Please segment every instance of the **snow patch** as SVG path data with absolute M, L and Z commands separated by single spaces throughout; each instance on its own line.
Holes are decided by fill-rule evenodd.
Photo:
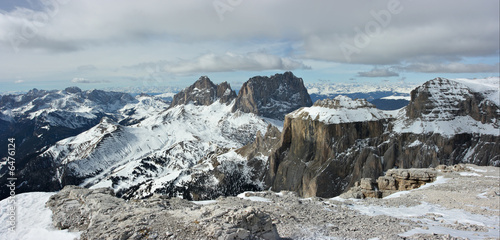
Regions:
M 0 238 L 5 239 L 41 240 L 51 240 L 55 239 L 62 240 L 68 240 L 79 239 L 81 232 L 70 232 L 67 230 L 59 230 L 54 228 L 52 224 L 52 211 L 45 206 L 45 204 L 54 193 L 38 192 L 32 192 L 28 193 L 19 194 L 15 196 L 15 206 L 17 211 L 15 215 L 17 219 L 16 231 L 10 232 L 8 228 L 8 223 L 10 215 L 8 213 L 10 207 L 9 198 L 0 201 L 0 208 L 3 212 L 0 215 Z
M 476 173 L 466 172 L 460 172 L 458 173 L 462 176 L 483 176 L 481 175 Z
M 271 200 L 263 197 L 253 196 L 246 196 L 246 193 L 253 193 L 251 192 L 244 192 L 242 193 L 237 195 L 237 197 L 247 200 L 253 201 L 264 202 L 271 202 Z

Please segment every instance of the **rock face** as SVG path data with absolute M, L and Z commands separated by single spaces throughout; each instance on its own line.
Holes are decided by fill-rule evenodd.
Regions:
M 195 105 L 210 105 L 218 99 L 222 103 L 229 103 L 236 98 L 236 93 L 231 89 L 230 85 L 226 82 L 217 85 L 212 82 L 207 76 L 202 76 L 192 85 L 178 93 L 174 96 L 171 104 L 172 108 L 174 106 L 191 103 Z
M 233 111 L 239 110 L 243 112 L 257 114 L 257 115 L 270 118 L 283 120 L 285 115 L 301 107 L 307 107 L 312 105 L 311 99 L 303 83 L 302 79 L 295 76 L 290 72 L 286 72 L 283 74 L 275 74 L 274 76 L 268 77 L 257 76 L 252 78 L 245 82 L 239 92 L 234 106 Z
M 339 96 L 332 100 L 318 101 L 313 107 L 300 109 L 288 115 L 285 120 L 279 148 L 269 158 L 269 171 L 265 181 L 275 191 L 286 190 L 296 191 L 303 196 L 312 196 L 329 197 L 339 195 L 350 183 L 351 179 L 358 179 L 362 177 L 376 178 L 383 169 L 376 152 L 366 146 L 379 144 L 383 141 L 379 138 L 384 132 L 387 121 L 382 112 L 364 100 L 352 100 L 343 96 Z
M 458 116 L 469 116 L 473 119 L 482 123 L 489 123 L 496 122 L 500 113 L 499 107 L 491 101 L 485 98 L 483 94 L 476 92 L 464 85 L 458 82 L 442 78 L 437 78 L 425 83 L 411 92 L 411 101 L 407 108 L 406 115 L 409 119 L 420 119 L 428 121 L 438 120 L 439 121 L 455 119 Z
M 127 201 L 113 196 L 112 190 L 106 189 L 99 189 L 91 190 L 67 185 L 63 190 L 52 196 L 46 204 L 53 211 L 53 225 L 59 229 L 67 229 L 71 231 L 82 231 L 81 239 L 197 239 L 201 238 L 206 239 L 279 239 L 279 235 L 268 214 L 251 207 L 236 209 L 222 207 L 196 205 L 188 201 L 176 198 L 170 199 L 155 197 L 139 201 Z
M 466 84 L 445 79 L 437 78 L 426 83 L 412 91 L 412 102 L 396 115 L 390 115 L 376 109 L 364 100 L 354 100 L 340 96 L 332 100 L 317 101 L 313 107 L 300 109 L 286 116 L 279 146 L 269 157 L 269 170 L 266 176 L 266 184 L 274 190 L 289 190 L 296 191 L 303 196 L 333 197 L 340 194 L 363 178 L 370 178 L 374 182 L 383 172 L 395 167 L 404 168 L 424 168 L 461 163 L 500 166 L 500 133 L 499 129 L 500 111 L 497 104 L 491 96 L 498 94 L 498 90 L 478 91 Z

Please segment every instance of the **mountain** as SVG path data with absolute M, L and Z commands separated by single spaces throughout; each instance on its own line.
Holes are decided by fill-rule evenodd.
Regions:
M 342 96 L 317 101 L 313 106 L 301 79 L 288 72 L 268 77 L 252 77 L 245 83 L 237 96 L 227 83 L 214 84 L 208 77 L 202 76 L 193 84 L 173 96 L 171 104 L 160 98 L 143 94 L 133 97 L 128 94 L 95 90 L 85 91 L 75 88 L 56 91 L 33 90 L 26 94 L 2 95 L 0 117 L 2 139 L 7 146 L 7 138 L 16 138 L 16 173 L 19 180 L 16 192 L 43 191 L 56 191 L 67 185 L 78 185 L 89 188 L 109 187 L 120 197 L 127 199 L 147 198 L 155 194 L 199 200 L 233 195 L 246 191 L 267 189 L 296 191 L 303 196 L 329 197 L 338 195 L 362 178 L 376 178 L 389 169 L 395 167 L 403 168 L 436 166 L 440 164 L 450 165 L 461 162 L 500 166 L 498 78 L 478 80 L 436 78 L 414 89 L 408 106 L 396 111 L 382 111 L 366 100 Z M 6 184 L 7 165 L 4 158 L 0 170 L 0 184 Z M 1 198 L 8 196 L 6 189 L 0 189 Z
M 6 146 L 8 138 L 15 138 L 16 156 L 16 173 L 18 177 L 28 177 L 35 180 L 39 175 L 50 175 L 50 172 L 43 172 L 53 163 L 44 161 L 36 160 L 36 157 L 58 142 L 69 137 L 73 137 L 90 129 L 97 125 L 105 119 L 127 125 L 139 121 L 149 114 L 164 110 L 169 106 L 162 101 L 153 97 L 145 95 L 134 97 L 126 93 L 108 92 L 97 90 L 83 91 L 75 86 L 58 91 L 48 91 L 34 89 L 25 94 L 11 95 L 3 95 L 0 101 L 0 118 L 2 122 L 0 133 L 0 142 Z M 0 182 L 5 182 L 7 169 L 3 158 L 0 170 Z M 24 181 L 19 183 L 20 192 L 24 188 L 30 189 Z M 46 185 L 44 189 L 49 189 L 50 182 L 35 182 Z M 3 198 L 5 193 L 3 188 L 0 193 Z
M 317 101 L 312 107 L 299 109 L 286 116 L 279 146 L 269 157 L 269 170 L 266 176 L 266 185 L 274 190 L 287 190 L 296 191 L 303 196 L 333 197 L 343 192 L 362 178 L 376 178 L 389 169 L 396 167 L 404 168 L 436 166 L 440 164 L 450 165 L 463 162 L 484 165 L 500 166 L 500 143 L 498 90 L 499 78 L 485 81 L 456 81 L 440 78 L 436 78 L 425 83 L 412 91 L 409 105 L 397 112 L 386 112 L 379 110 L 364 100 L 355 100 L 345 97 L 338 97 L 332 100 Z
M 313 105 L 311 99 L 305 87 L 302 79 L 294 76 L 292 72 L 286 72 L 283 74 L 276 74 L 270 77 L 257 76 L 252 78 L 245 82 L 238 93 L 233 111 L 239 110 L 246 113 L 253 113 L 257 115 L 269 118 L 283 120 L 286 114 L 301 107 Z
M 80 185 L 91 188 L 104 187 L 111 187 L 118 196 L 125 198 L 145 198 L 157 192 L 171 197 L 180 196 L 190 199 L 208 199 L 223 195 L 233 195 L 246 190 L 257 190 L 263 188 L 263 177 L 267 164 L 267 155 L 258 155 L 244 156 L 237 153 L 237 149 L 266 137 L 260 135 L 274 129 L 274 135 L 278 136 L 280 132 L 276 127 L 271 128 L 268 124 L 279 122 L 271 119 L 265 120 L 253 113 L 245 113 L 235 107 L 237 96 L 228 83 L 214 84 L 207 76 L 202 76 L 195 83 L 174 95 L 170 105 L 157 97 L 141 94 L 134 98 L 127 94 L 101 91 L 96 90 L 87 92 L 74 88 L 61 91 L 44 92 L 38 95 L 51 99 L 50 104 L 42 104 L 39 108 L 40 112 L 60 111 L 62 119 L 69 116 L 81 114 L 91 121 L 78 131 L 62 136 L 35 148 L 32 154 L 25 157 L 23 165 L 18 166 L 17 173 L 23 179 L 17 191 L 52 191 L 61 189 L 64 185 Z M 286 88 L 291 84 L 301 84 L 304 91 L 302 80 L 297 78 L 291 73 L 284 73 L 283 77 L 275 76 L 263 86 L 271 92 L 281 92 L 283 98 L 290 94 Z M 4 104 L 3 119 L 14 116 L 11 112 L 20 112 L 19 108 L 27 108 L 31 103 L 27 100 L 17 106 Z M 273 101 L 265 105 L 275 110 L 282 106 L 282 98 L 272 97 Z M 25 99 L 24 95 L 10 97 Z M 62 104 L 60 99 L 71 99 Z M 25 110 L 25 115 L 34 114 Z M 16 139 L 28 139 L 21 136 Z M 2 192 L 2 196 L 6 196 L 7 192 Z M 54 129 L 53 125 L 45 128 Z M 67 109 L 63 106 L 74 106 Z M 17 123 L 19 119 L 11 120 Z
M 211 105 L 214 101 L 218 100 L 222 103 L 229 103 L 236 98 L 236 93 L 231 89 L 230 85 L 226 81 L 218 85 L 214 84 L 207 76 L 202 76 L 192 85 L 178 93 L 174 96 L 171 105 L 172 107 L 184 104 L 192 103 L 195 105 Z

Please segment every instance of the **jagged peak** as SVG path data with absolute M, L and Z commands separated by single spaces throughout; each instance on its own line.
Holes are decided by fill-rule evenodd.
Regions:
M 218 99 L 222 103 L 228 103 L 236 98 L 236 94 L 230 87 L 229 83 L 225 82 L 218 84 L 213 83 L 208 76 L 201 76 L 196 82 L 191 85 L 175 95 L 172 102 L 171 107 L 183 104 L 192 103 L 196 105 L 210 105 Z
M 67 87 L 64 91 L 68 93 L 79 93 L 83 91 L 78 87 L 76 86 L 71 86 L 73 87 Z
M 333 99 L 325 99 L 316 101 L 313 106 L 329 108 L 334 109 L 338 109 L 343 108 L 348 109 L 369 108 L 374 108 L 374 105 L 370 103 L 365 99 L 352 99 L 348 97 L 343 95 L 339 95 Z

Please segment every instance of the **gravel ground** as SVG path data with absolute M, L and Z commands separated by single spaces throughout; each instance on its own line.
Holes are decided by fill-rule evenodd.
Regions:
M 383 199 L 343 199 L 338 197 L 330 199 L 314 198 L 299 198 L 295 192 L 247 192 L 234 197 L 223 197 L 210 201 L 191 202 L 180 199 L 167 199 L 157 196 L 144 200 L 125 201 L 107 193 L 111 190 L 103 189 L 91 190 L 73 187 L 69 187 L 52 196 L 47 204 L 53 212 L 53 221 L 56 226 L 82 232 L 81 239 L 275 239 L 278 235 L 282 239 L 484 239 L 499 239 L 500 189 L 500 168 L 468 165 L 460 172 L 439 172 L 437 180 L 418 189 L 393 194 Z
M 262 197 L 270 202 L 249 201 L 244 199 L 230 198 L 219 199 L 217 204 L 224 205 L 240 204 L 242 206 L 250 205 L 270 214 L 273 221 L 276 225 L 279 234 L 282 238 L 297 239 L 499 239 L 500 189 L 500 168 L 490 167 L 480 167 L 473 165 L 466 165 L 464 172 L 439 172 L 437 181 L 421 188 L 410 191 L 398 193 L 398 197 L 393 196 L 382 199 L 365 199 L 361 200 L 336 198 L 330 199 L 312 198 L 304 199 L 298 198 L 294 192 L 283 192 L 279 193 L 269 192 L 247 193 L 243 195 Z

